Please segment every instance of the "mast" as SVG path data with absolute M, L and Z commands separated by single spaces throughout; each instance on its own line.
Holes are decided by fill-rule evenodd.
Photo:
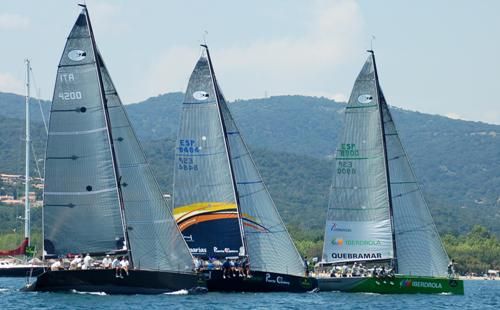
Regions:
M 200 44 L 206 51 L 210 71 L 212 80 L 214 87 L 214 91 L 216 98 L 216 102 L 223 131 L 224 141 L 225 146 L 230 169 L 230 173 L 236 201 L 237 206 L 238 220 L 242 242 L 245 252 L 245 256 L 248 256 L 247 251 L 246 240 L 244 232 L 240 208 L 239 195 L 236 182 L 234 175 L 234 170 L 232 162 L 230 158 L 230 147 L 228 141 L 227 132 L 225 123 L 219 103 L 219 91 L 214 72 L 211 59 L 209 52 L 208 46 L 205 44 Z
M 25 239 L 28 240 L 28 245 L 29 247 L 31 242 L 30 237 L 30 214 L 29 191 L 30 182 L 29 184 L 30 160 L 30 145 L 31 141 L 30 132 L 30 113 L 29 109 L 30 97 L 30 59 L 25 59 L 26 67 L 26 85 L 25 108 L 25 127 L 26 125 L 25 134 Z
M 106 124 L 106 127 L 109 139 L 115 177 L 115 180 L 117 185 L 120 208 L 121 221 L 127 249 L 128 255 L 130 259 L 130 268 L 134 268 L 134 265 L 131 251 L 125 214 L 123 197 L 121 185 L 121 179 L 117 163 L 116 153 L 112 133 L 107 101 L 105 94 L 101 71 L 101 65 L 96 46 L 95 40 L 87 7 L 84 3 L 78 5 L 84 8 L 86 18 L 89 29 L 93 52 L 96 64 L 101 100 L 103 107 Z
M 388 197 L 389 205 L 390 216 L 392 237 L 393 241 L 392 243 L 393 247 L 393 267 L 396 274 L 398 272 L 397 253 L 394 222 L 393 208 L 390 177 L 388 160 L 387 155 L 387 151 L 385 129 L 382 107 L 381 99 L 379 89 L 379 82 L 378 75 L 375 58 L 373 50 L 367 50 L 371 55 L 373 63 L 375 76 L 376 92 L 379 110 L 382 135 L 383 152 L 387 184 L 386 185 Z

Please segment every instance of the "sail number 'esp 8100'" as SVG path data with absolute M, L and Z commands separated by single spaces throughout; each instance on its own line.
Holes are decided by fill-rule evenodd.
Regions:
M 356 174 L 356 168 L 353 167 L 353 161 L 350 159 L 357 159 L 359 156 L 359 151 L 354 143 L 342 143 L 340 149 L 337 150 L 337 174 L 349 175 Z

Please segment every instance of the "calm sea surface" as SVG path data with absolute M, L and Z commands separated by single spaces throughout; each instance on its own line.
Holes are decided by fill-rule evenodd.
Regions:
M 344 309 L 379 309 L 383 310 L 408 309 L 500 309 L 500 281 L 465 281 L 466 296 L 425 295 L 383 295 L 359 293 L 346 293 L 330 292 L 297 294 L 285 293 L 233 293 L 229 294 L 215 293 L 209 293 L 201 295 L 162 295 L 144 296 L 140 295 L 130 296 L 117 296 L 79 293 L 25 293 L 18 290 L 24 284 L 25 280 L 21 278 L 0 278 L 0 309 L 106 309 L 110 310 L 123 309 L 218 309 Z

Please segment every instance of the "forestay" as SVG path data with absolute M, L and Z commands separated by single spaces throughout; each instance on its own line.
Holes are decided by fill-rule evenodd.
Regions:
M 442 244 L 437 230 L 410 164 L 399 137 L 392 117 L 382 92 L 380 89 L 380 95 L 386 139 L 387 154 L 389 166 L 391 192 L 395 231 L 398 268 L 398 273 L 425 276 L 447 276 L 447 270 L 448 256 Z
M 334 176 L 331 191 L 324 237 L 323 260 L 332 263 L 345 262 L 379 260 L 389 260 L 394 257 L 389 195 L 387 187 L 388 183 L 384 155 L 384 149 L 374 62 L 371 55 L 364 65 L 356 80 L 348 103 L 345 109 L 345 127 L 342 139 L 336 151 Z
M 237 190 L 240 212 L 243 224 L 246 248 L 252 270 L 304 276 L 305 267 L 303 261 L 292 240 L 257 169 L 249 151 L 232 116 L 220 89 L 218 87 L 219 103 L 227 136 L 231 161 Z
M 222 124 L 215 94 L 215 90 L 207 58 L 202 56 L 197 63 L 190 78 L 182 108 L 180 127 L 175 152 L 174 185 L 174 215 L 193 255 L 205 258 L 214 257 L 236 257 L 243 252 L 243 246 L 233 183 L 229 165 L 229 161 Z
M 46 156 L 44 203 L 44 231 L 45 235 L 44 248 L 48 254 L 65 255 L 69 253 L 102 252 L 123 248 L 124 234 L 121 218 L 119 198 L 102 98 L 95 57 L 93 50 L 89 26 L 84 10 L 79 16 L 68 38 L 59 64 L 51 110 Z
M 182 271 L 192 271 L 192 258 L 173 217 L 172 212 L 162 194 L 128 118 L 128 117 L 100 54 L 98 53 L 101 75 L 108 109 L 118 168 L 120 175 L 121 190 L 130 245 L 134 266 L 141 269 Z

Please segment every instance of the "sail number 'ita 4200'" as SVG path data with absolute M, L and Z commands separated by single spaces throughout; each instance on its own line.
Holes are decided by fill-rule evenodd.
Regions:
M 62 100 L 78 100 L 82 99 L 82 95 L 81 91 L 67 91 L 65 92 L 60 92 L 58 93 L 58 97 Z M 65 83 L 72 83 L 75 81 L 75 77 L 73 73 L 61 73 L 60 72 L 59 77 L 60 82 Z
M 62 92 L 58 94 L 58 97 L 62 100 L 78 100 L 82 99 L 82 93 L 79 91 L 72 91 L 70 92 Z

